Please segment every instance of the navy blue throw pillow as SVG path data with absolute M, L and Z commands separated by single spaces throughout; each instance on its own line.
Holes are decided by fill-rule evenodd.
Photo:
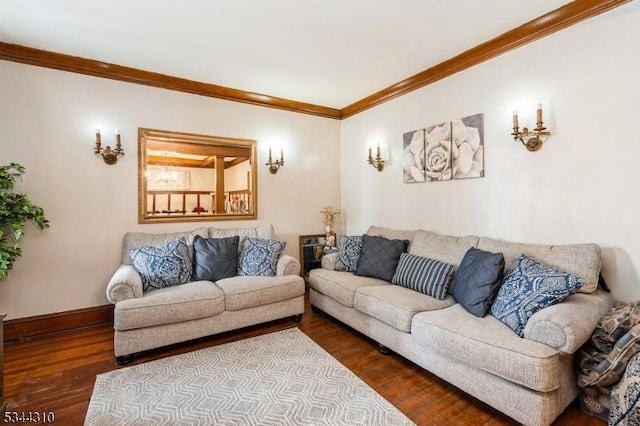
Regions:
M 470 248 L 463 257 L 457 272 L 455 276 L 452 293 L 455 300 L 459 303 L 470 313 L 478 317 L 484 317 L 488 313 L 500 287 L 502 281 L 505 265 L 503 253 L 493 253 L 475 248 Z
M 409 240 L 393 240 L 378 236 L 370 236 L 366 234 L 363 236 L 361 253 L 354 274 L 382 279 L 391 282 L 399 261 L 400 255 L 406 251 L 409 244 Z

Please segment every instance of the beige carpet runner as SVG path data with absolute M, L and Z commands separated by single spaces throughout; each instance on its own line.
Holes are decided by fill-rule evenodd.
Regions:
M 409 419 L 299 330 L 295 328 L 125 368 L 98 375 L 84 425 L 300 425 L 414 425 Z

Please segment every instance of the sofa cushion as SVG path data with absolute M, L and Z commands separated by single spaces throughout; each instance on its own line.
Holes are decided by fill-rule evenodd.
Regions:
M 225 308 L 224 295 L 221 289 L 209 281 L 194 281 L 175 287 L 165 288 L 148 293 L 142 297 L 121 301 L 116 304 L 114 315 L 114 328 L 119 331 L 149 327 L 186 321 L 215 316 L 223 312 Z
M 239 259 L 239 275 L 246 276 L 263 276 L 272 277 L 276 276 L 278 259 L 286 246 L 286 242 L 276 240 L 248 237 L 244 237 Z
M 272 225 L 260 225 L 262 226 L 243 228 L 219 228 L 211 227 L 207 230 L 209 238 L 223 238 L 227 237 L 238 236 L 241 242 L 246 237 L 268 239 L 274 239 L 274 233 Z M 237 248 L 241 249 L 241 245 Z
M 498 293 L 495 301 L 491 308 L 491 312 L 494 316 L 514 330 L 519 336 L 523 337 L 526 324 L 533 314 L 547 307 L 560 302 L 579 288 L 582 284 L 582 279 L 540 263 L 522 254 L 515 260 Z
M 542 392 L 552 391 L 560 386 L 560 369 L 562 365 L 557 351 L 546 345 L 520 338 L 508 327 L 491 315 L 480 318 L 470 315 L 459 303 L 448 308 L 436 311 L 418 313 L 413 318 L 411 334 L 418 344 L 434 349 L 445 355 L 462 361 L 470 365 L 531 389 Z
M 496 296 L 502 282 L 504 267 L 504 258 L 502 253 L 493 253 L 474 248 L 473 247 L 468 250 L 463 258 L 455 277 L 453 289 L 453 297 L 459 303 L 470 313 L 479 317 L 484 317 L 488 312 Z
M 129 253 L 129 249 L 147 246 L 158 246 L 167 242 L 183 237 L 185 240 L 189 250 L 189 255 L 192 256 L 193 250 L 193 239 L 195 235 L 199 235 L 203 237 L 207 237 L 207 228 L 199 228 L 192 231 L 186 232 L 169 233 L 155 234 L 151 233 L 129 232 L 126 233 L 123 239 L 122 264 L 132 264 L 132 260 Z
M 367 235 L 374 236 L 380 236 L 389 239 L 408 240 L 410 246 L 415 234 L 421 231 L 415 230 L 400 230 L 383 227 L 373 225 L 368 228 L 366 232 Z
M 363 237 L 362 247 L 360 257 L 355 271 L 355 275 L 372 277 L 382 279 L 386 281 L 391 282 L 397 266 L 401 253 L 406 252 L 409 242 L 408 240 L 393 240 L 382 237 L 365 235 Z
M 367 286 L 359 288 L 356 292 L 354 300 L 354 308 L 359 311 L 375 318 L 399 330 L 407 333 L 411 331 L 411 323 L 414 315 L 420 312 L 442 309 L 451 306 L 455 303 L 451 296 L 447 296 L 444 300 L 439 300 L 432 297 L 407 288 L 392 285 L 390 286 Z
M 420 256 L 452 264 L 457 269 L 465 254 L 470 247 L 477 247 L 478 237 L 472 236 L 457 237 L 455 236 L 442 235 L 427 231 L 418 231 L 413 240 L 409 253 Z
M 190 280 L 192 273 L 192 262 L 184 236 L 176 239 L 157 246 L 146 246 L 130 249 L 129 252 L 134 267 L 141 277 L 144 292 L 162 288 L 184 284 Z
M 194 238 L 193 273 L 192 280 L 204 280 L 217 281 L 217 280 L 236 276 L 238 271 L 238 250 L 239 236 L 223 238 L 204 238 L 197 235 Z
M 512 266 L 513 261 L 522 253 L 537 261 L 582 278 L 585 282 L 578 292 L 591 293 L 597 289 L 601 263 L 601 254 L 600 247 L 595 244 L 548 245 L 521 244 L 514 243 L 482 237 L 479 240 L 477 248 L 492 252 L 503 252 L 506 267 Z
M 338 271 L 353 272 L 356 270 L 362 247 L 362 236 L 341 236 L 339 240 L 339 250 L 337 259 L 334 268 Z
M 250 308 L 267 305 L 301 296 L 305 294 L 305 286 L 303 278 L 297 275 L 290 275 L 286 276 L 274 277 L 250 276 L 241 276 L 224 279 L 216 282 L 224 294 L 225 298 L 225 307 L 227 311 L 237 311 Z
M 356 276 L 349 272 L 343 272 L 318 268 L 310 271 L 309 276 L 309 285 L 317 291 L 335 300 L 346 307 L 354 307 L 354 302 L 355 292 L 360 288 L 364 286 L 392 286 L 389 282 L 375 278 Z
M 441 300 L 445 298 L 447 289 L 453 274 L 453 265 L 435 260 L 406 253 L 402 253 L 395 272 L 392 279 L 392 283 L 405 287 L 435 298 Z

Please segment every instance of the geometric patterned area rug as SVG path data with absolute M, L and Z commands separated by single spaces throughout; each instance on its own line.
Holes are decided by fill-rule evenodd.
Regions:
M 120 369 L 97 376 L 84 425 L 275 425 L 415 425 L 407 417 L 297 328 L 281 331 Z

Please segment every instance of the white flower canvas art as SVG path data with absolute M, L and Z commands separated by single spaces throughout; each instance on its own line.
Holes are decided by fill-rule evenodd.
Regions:
M 484 177 L 484 117 L 482 113 L 408 132 L 403 134 L 403 179 L 405 183 L 436 181 Z
M 426 181 L 442 181 L 452 179 L 451 148 L 451 121 L 437 125 L 425 128 L 425 169 Z
M 452 174 L 454 179 L 460 179 L 484 177 L 484 131 L 483 114 L 476 114 L 461 119 L 452 121 Z
M 425 182 L 425 177 L 424 152 L 425 148 L 424 135 L 425 133 L 424 128 L 403 134 L 403 179 L 405 183 Z

